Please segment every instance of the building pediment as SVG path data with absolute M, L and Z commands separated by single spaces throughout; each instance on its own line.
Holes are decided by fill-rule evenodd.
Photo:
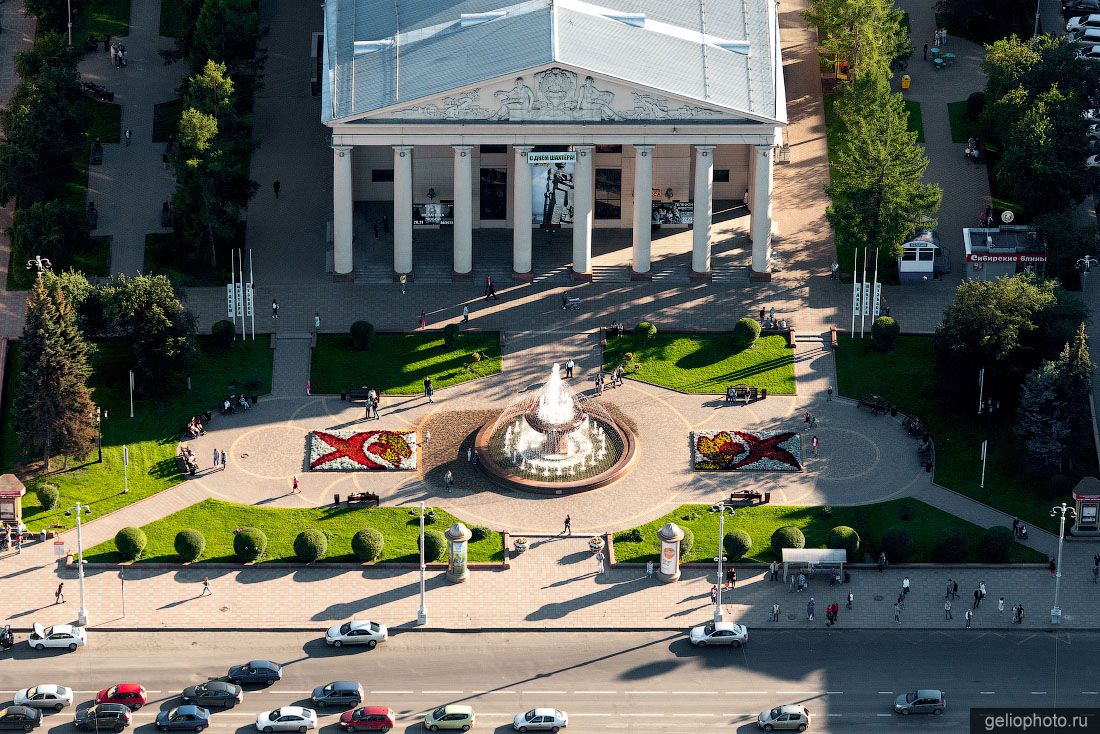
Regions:
M 475 87 L 468 88 L 402 105 L 394 105 L 359 119 L 363 122 L 404 120 L 436 123 L 442 121 L 559 122 L 655 122 L 701 120 L 757 121 L 748 115 L 708 106 L 642 87 L 605 78 L 557 65 L 504 78 Z

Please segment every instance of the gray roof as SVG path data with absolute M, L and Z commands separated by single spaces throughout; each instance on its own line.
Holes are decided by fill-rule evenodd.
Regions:
M 556 0 L 401 0 L 400 4 L 375 0 L 326 0 L 326 79 L 324 121 L 352 118 L 555 63 L 565 64 L 600 76 L 646 87 L 763 121 L 786 122 L 774 0 Z M 490 22 L 462 26 L 462 15 L 507 11 Z M 617 14 L 644 14 L 642 24 L 609 17 Z M 376 51 L 355 54 L 356 42 L 368 42 Z M 747 49 L 729 50 L 728 45 L 747 44 Z

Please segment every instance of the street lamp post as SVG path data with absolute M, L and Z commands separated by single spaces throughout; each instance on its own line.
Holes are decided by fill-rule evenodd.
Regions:
M 80 598 L 80 605 L 77 615 L 78 626 L 87 626 L 88 616 L 85 599 L 84 570 L 84 565 L 82 541 L 82 515 L 91 513 L 91 508 L 78 502 L 74 507 L 64 512 L 67 517 L 75 516 L 76 520 L 77 540 L 77 560 Z
M 1062 612 L 1058 605 L 1058 601 L 1062 571 L 1062 555 L 1066 518 L 1068 512 L 1070 518 L 1074 518 L 1076 513 L 1075 509 L 1064 502 L 1050 510 L 1051 517 L 1060 516 L 1060 529 L 1058 539 L 1058 550 L 1055 573 L 1055 582 L 1054 603 L 1051 612 L 1052 625 L 1060 622 Z
M 419 516 L 419 538 L 420 562 L 419 566 L 420 572 L 419 584 L 420 602 L 417 614 L 417 624 L 421 626 L 426 625 L 428 611 L 426 606 L 425 587 L 425 575 L 426 571 L 425 558 L 425 528 L 424 524 L 425 504 L 421 501 Z
M 51 269 L 52 265 L 49 259 L 37 255 L 32 260 L 27 261 L 26 268 L 29 270 L 34 269 L 38 277 L 41 277 L 46 270 Z
M 1075 263 L 1076 269 L 1081 272 L 1081 285 L 1083 291 L 1084 289 L 1087 276 L 1091 270 L 1091 267 L 1100 263 L 1096 258 L 1090 255 L 1086 255 Z
M 720 503 L 711 507 L 711 511 L 719 512 L 718 554 L 714 559 L 717 563 L 717 591 L 715 607 L 713 617 L 713 622 L 721 622 L 725 620 L 724 613 L 722 606 L 723 576 L 724 547 L 723 543 L 724 537 L 724 518 L 727 510 L 734 515 L 734 510 L 723 503 Z
M 103 463 L 102 450 L 102 428 L 101 424 L 102 418 L 102 408 L 97 405 L 94 415 L 97 422 L 97 441 L 98 463 Z

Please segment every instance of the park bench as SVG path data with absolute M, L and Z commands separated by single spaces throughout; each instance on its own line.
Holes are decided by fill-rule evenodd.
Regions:
M 347 500 L 348 504 L 366 504 L 369 506 L 379 506 L 380 502 L 379 496 L 374 493 L 361 492 L 359 493 L 349 493 Z
M 341 394 L 341 400 L 347 401 L 366 400 L 370 391 L 370 388 L 366 386 L 361 386 L 357 388 L 352 388 L 342 393 Z
M 747 504 L 751 506 L 759 504 L 766 504 L 770 503 L 770 492 L 761 492 L 749 490 L 732 492 L 726 502 L 727 505 L 742 504 Z
M 873 394 L 862 394 L 859 399 L 858 408 L 866 408 L 877 414 L 883 414 L 891 410 L 892 407 L 888 400 L 880 396 Z
M 581 298 L 576 296 L 568 296 L 562 295 L 562 310 L 579 310 L 581 302 Z

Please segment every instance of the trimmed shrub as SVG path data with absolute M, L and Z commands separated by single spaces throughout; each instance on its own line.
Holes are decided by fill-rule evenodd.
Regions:
M 182 562 L 191 562 L 200 557 L 204 550 L 205 546 L 205 540 L 204 536 L 200 531 L 192 529 L 186 529 L 177 533 L 174 542 L 174 547 L 178 556 Z
M 35 494 L 41 506 L 46 510 L 53 510 L 59 505 L 59 489 L 56 485 L 48 483 L 41 483 L 35 489 Z
M 375 329 L 373 325 L 366 321 L 355 321 L 350 328 L 350 335 L 354 348 L 361 351 L 365 351 L 371 347 L 375 334 Z
M 328 542 L 324 533 L 317 529 L 311 528 L 303 531 L 296 537 L 293 545 L 295 553 L 299 560 L 306 563 L 312 563 L 321 559 L 326 555 Z
M 774 531 L 771 537 L 771 546 L 774 554 L 777 558 L 781 558 L 783 548 L 801 549 L 805 547 L 805 539 L 804 535 L 800 529 L 794 526 L 789 525 L 781 527 Z
M 848 562 L 854 562 L 859 559 L 860 543 L 860 538 L 856 530 L 848 526 L 835 526 L 829 533 L 826 542 L 826 547 L 832 549 L 842 549 L 846 551 Z
M 689 555 L 694 546 L 695 540 L 693 531 L 690 528 L 684 527 L 682 529 L 684 536 L 680 543 L 679 554 L 681 559 L 683 559 Z
M 739 560 L 752 548 L 752 540 L 748 533 L 740 529 L 736 529 L 727 533 L 723 539 L 723 547 L 727 556 L 730 561 Z
M 895 319 L 890 316 L 879 316 L 874 321 L 871 328 L 872 346 L 877 352 L 884 353 L 892 351 L 896 344 L 897 338 L 900 333 L 900 327 Z
M 883 534 L 880 544 L 881 551 L 886 553 L 887 559 L 892 563 L 902 563 L 908 560 L 913 548 L 913 538 L 907 529 L 897 526 L 890 526 Z
M 643 536 L 641 530 L 638 528 L 634 528 L 627 531 L 620 532 L 614 536 L 614 541 L 624 542 L 639 543 L 643 541 Z
M 761 327 L 760 323 L 752 317 L 746 317 L 738 320 L 734 326 L 732 334 L 733 345 L 736 350 L 743 350 L 752 347 L 760 335 Z
M 981 91 L 970 93 L 966 101 L 966 116 L 972 120 L 977 120 L 984 109 L 985 103 L 985 93 Z
M 213 345 L 217 350 L 225 352 L 231 348 L 235 335 L 235 324 L 227 320 L 221 320 L 214 323 L 211 330 L 212 339 L 211 340 Z
M 1066 475 L 1060 474 L 1054 474 L 1049 478 L 1047 486 L 1047 492 L 1050 497 L 1055 498 L 1064 497 L 1070 495 L 1072 488 L 1072 482 Z
M 248 563 L 254 562 L 264 557 L 268 540 L 266 535 L 260 528 L 246 527 L 235 533 L 233 541 L 234 553 L 241 562 Z
M 452 323 L 446 325 L 443 329 L 443 336 L 446 347 L 453 348 L 460 333 L 460 327 L 456 324 Z
M 958 530 L 953 530 L 948 532 L 937 542 L 932 552 L 932 560 L 937 563 L 957 563 L 964 562 L 968 556 L 970 543 L 968 534 Z
M 470 528 L 471 536 L 471 542 L 475 542 L 487 539 L 493 533 L 489 528 L 482 526 L 474 526 Z
M 425 530 L 425 562 L 434 562 L 442 560 L 445 556 L 447 551 L 447 542 L 443 532 L 436 530 Z M 418 536 L 417 545 L 419 552 L 420 541 Z
M 1011 529 L 1003 526 L 995 526 L 986 530 L 979 544 L 979 558 L 981 562 L 990 563 L 1008 563 L 1011 549 L 1015 541 Z
M 140 556 L 147 544 L 147 538 L 145 533 L 140 528 L 131 526 L 121 529 L 116 535 L 114 541 L 117 549 L 124 560 L 131 561 L 135 560 Z
M 649 321 L 640 321 L 635 328 L 635 334 L 639 336 L 643 339 L 643 343 L 646 343 L 657 334 L 657 327 Z
M 364 528 L 354 535 L 351 542 L 353 551 L 359 560 L 365 562 L 374 562 L 380 558 L 384 547 L 384 537 L 381 532 L 373 528 Z

